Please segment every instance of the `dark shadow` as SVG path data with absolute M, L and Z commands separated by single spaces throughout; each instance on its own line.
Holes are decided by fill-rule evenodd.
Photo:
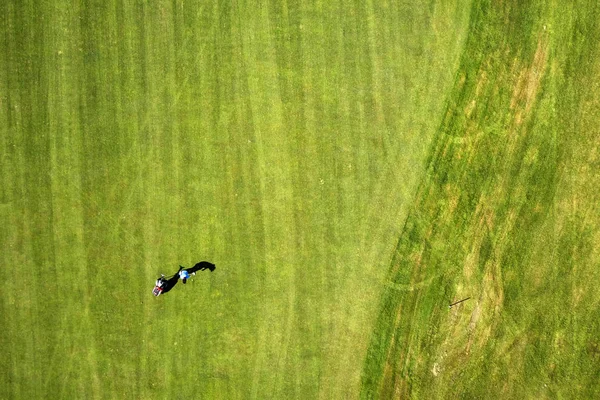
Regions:
M 186 271 L 190 274 L 197 271 L 209 269 L 211 272 L 215 270 L 216 266 L 210 262 L 202 261 L 189 268 L 184 270 Z
M 162 294 L 166 293 L 172 289 L 177 283 L 179 279 L 179 274 L 175 273 L 172 277 L 165 281 L 164 282 L 162 288 L 163 286 Z

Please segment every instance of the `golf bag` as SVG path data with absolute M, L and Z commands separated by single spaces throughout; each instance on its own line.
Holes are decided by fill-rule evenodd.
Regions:
M 155 286 L 153 290 L 153 295 L 158 296 L 169 291 L 175 286 L 179 279 L 179 275 L 177 273 L 168 279 L 162 276 L 156 281 Z

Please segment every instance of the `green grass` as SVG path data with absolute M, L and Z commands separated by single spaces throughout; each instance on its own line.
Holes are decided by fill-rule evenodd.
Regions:
M 476 1 L 472 7 L 468 37 L 444 117 L 430 150 L 427 178 L 422 181 L 396 249 L 389 276 L 390 286 L 384 296 L 363 372 L 361 398 L 596 398 L 600 394 L 597 382 L 600 375 L 598 344 L 600 292 L 594 284 L 599 278 L 600 246 L 600 200 L 598 163 L 600 103 L 596 95 L 600 82 L 599 44 L 600 29 L 597 3 L 581 1 L 568 5 L 557 2 L 500 2 Z M 472 299 L 450 310 L 447 304 L 468 296 Z
M 350 398 L 359 396 L 361 374 L 391 255 L 426 164 L 427 151 L 442 117 L 468 26 L 469 1 L 431 2 L 425 5 L 389 2 L 313 1 L 293 2 L 88 1 L 2 1 L 0 32 L 0 231 L 1 265 L 6 281 L 0 297 L 0 346 L 4 352 L 0 370 L 0 398 Z M 217 263 L 217 271 L 198 275 L 192 283 L 155 300 L 150 293 L 156 276 L 203 259 Z
M 457 0 L 414 2 L 332 0 L 235 2 L 163 1 L 28 1 L 0 3 L 0 267 L 6 280 L 0 296 L 0 398 L 274 398 L 597 398 L 600 373 L 600 270 L 600 176 L 599 172 L 600 8 L 595 2 Z M 150 293 L 156 276 L 204 259 L 217 263 L 215 273 L 201 272 L 192 282 L 156 299 Z M 449 302 L 471 296 L 470 300 L 448 310 Z

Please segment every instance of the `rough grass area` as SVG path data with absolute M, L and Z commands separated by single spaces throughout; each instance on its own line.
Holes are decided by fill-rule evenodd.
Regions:
M 600 277 L 600 102 L 597 95 L 600 84 L 600 9 L 595 1 L 559 2 L 475 1 L 472 7 L 468 37 L 445 114 L 431 148 L 426 178 L 422 181 L 391 262 L 389 280 L 363 372 L 362 398 L 597 398 L 600 394 L 600 348 L 600 290 L 596 287 Z M 449 309 L 450 302 L 471 296 L 470 300 Z

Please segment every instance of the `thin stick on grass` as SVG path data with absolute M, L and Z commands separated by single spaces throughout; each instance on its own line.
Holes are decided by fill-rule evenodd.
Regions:
M 467 297 L 467 298 L 460 300 L 449 305 L 449 308 L 452 308 L 453 306 L 463 302 L 470 299 L 470 297 Z

